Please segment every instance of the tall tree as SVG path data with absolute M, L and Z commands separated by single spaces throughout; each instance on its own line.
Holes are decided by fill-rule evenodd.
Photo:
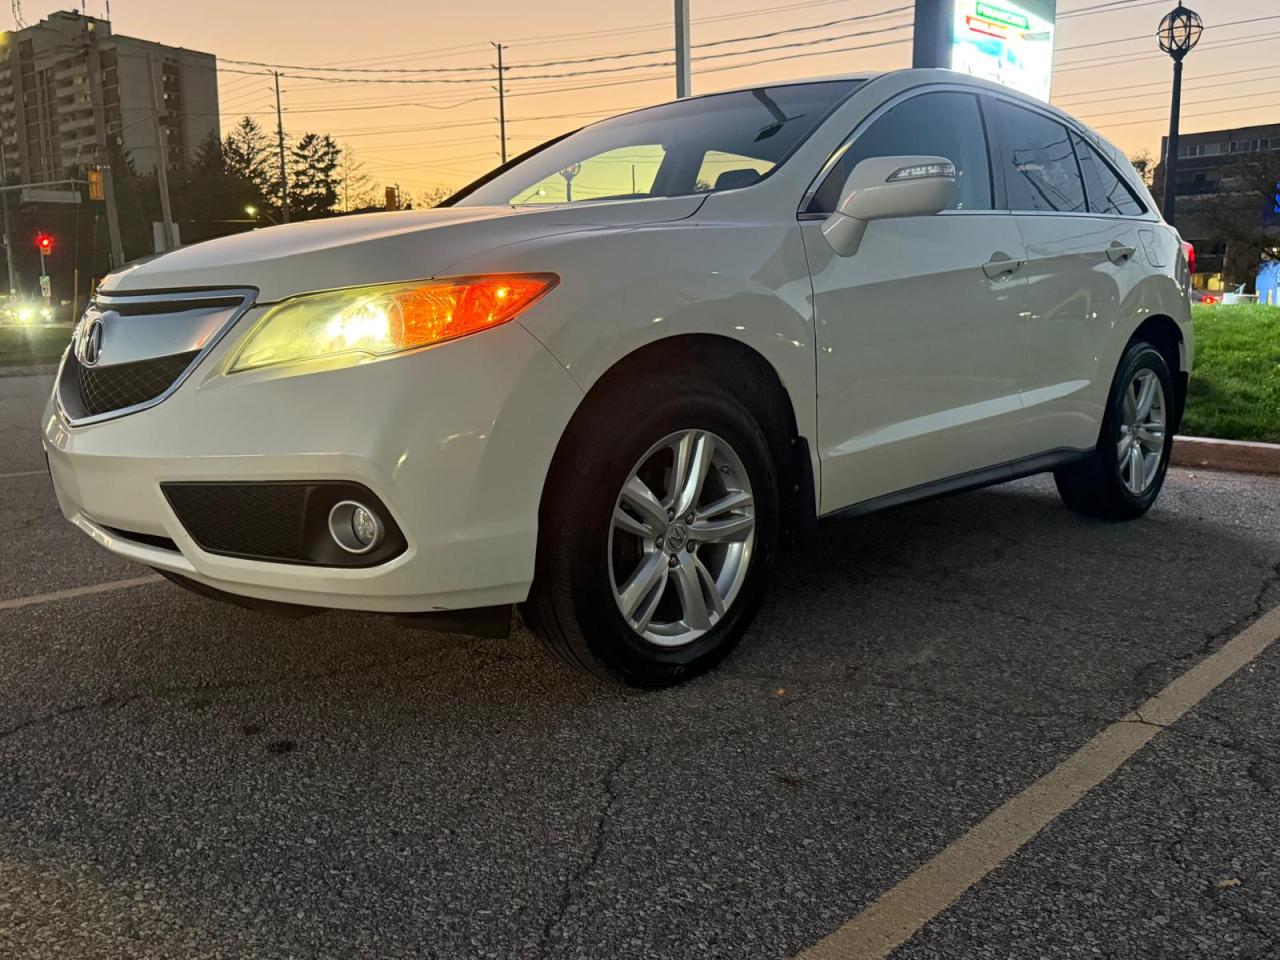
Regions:
M 338 204 L 341 182 L 339 171 L 341 166 L 342 150 L 330 135 L 306 133 L 290 151 L 291 181 L 289 191 L 291 214 L 298 219 L 308 219 L 332 214 Z
M 1151 187 L 1157 165 L 1157 161 L 1148 150 L 1142 150 L 1129 158 L 1130 162 L 1146 186 Z
M 343 144 L 339 173 L 340 195 L 340 207 L 343 213 L 373 209 L 378 206 L 372 181 L 362 161 L 357 158 L 348 145 Z
M 183 242 L 189 243 L 246 229 L 246 207 L 262 205 L 263 201 L 260 188 L 228 165 L 224 145 L 213 132 L 198 146 L 191 163 L 177 174 L 177 186 L 173 193 L 175 217 L 182 223 Z
M 1252 289 L 1262 254 L 1280 245 L 1280 213 L 1277 208 L 1280 197 L 1280 157 L 1272 152 L 1255 151 L 1237 154 L 1231 163 L 1223 167 L 1218 191 L 1205 211 L 1214 236 L 1226 242 L 1224 273 L 1229 284 L 1245 284 Z
M 221 152 L 224 169 L 232 176 L 254 185 L 260 200 L 278 204 L 279 194 L 277 187 L 278 178 L 271 140 L 261 127 L 252 117 L 246 116 L 232 129 L 223 142 Z
M 435 186 L 422 191 L 419 195 L 415 205 L 420 208 L 432 208 L 437 206 L 442 202 L 452 196 L 455 191 L 449 188 L 441 186 Z

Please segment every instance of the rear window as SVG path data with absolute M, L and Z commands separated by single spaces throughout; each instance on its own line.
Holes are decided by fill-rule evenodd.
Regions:
M 1087 207 L 1082 177 L 1067 127 L 1053 119 L 1003 100 L 993 99 L 991 103 L 1004 170 L 1009 209 L 1017 211 L 1087 212 Z

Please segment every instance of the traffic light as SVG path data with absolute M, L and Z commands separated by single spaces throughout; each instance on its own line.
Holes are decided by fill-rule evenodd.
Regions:
M 105 198 L 105 192 L 103 174 L 102 169 L 94 168 L 87 171 L 88 194 L 91 201 L 103 201 Z
M 42 233 L 37 236 L 36 244 L 39 251 L 42 255 L 47 255 L 51 254 L 54 244 L 53 238 L 50 235 Z

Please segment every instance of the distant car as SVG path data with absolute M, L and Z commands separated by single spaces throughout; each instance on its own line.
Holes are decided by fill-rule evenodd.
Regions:
M 55 318 L 55 311 L 53 307 L 39 300 L 16 298 L 5 300 L 0 306 L 0 321 L 14 325 L 40 325 L 52 323 Z
M 683 100 L 605 120 L 535 149 L 461 191 L 444 208 L 288 225 L 196 245 L 109 275 L 78 327 L 43 420 L 50 467 L 64 515 L 105 546 L 205 593 L 294 610 L 328 607 L 434 616 L 441 625 L 505 629 L 518 602 L 530 626 L 568 663 L 638 687 L 671 684 L 709 669 L 738 643 L 760 603 L 781 535 L 812 523 L 1052 470 L 1067 506 L 1086 515 L 1125 520 L 1143 515 L 1160 493 L 1194 355 L 1186 253 L 1121 152 L 1065 113 L 1005 88 L 944 71 L 905 71 L 762 86 Z

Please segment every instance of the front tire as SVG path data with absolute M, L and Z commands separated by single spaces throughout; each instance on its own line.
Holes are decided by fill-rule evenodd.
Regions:
M 731 652 L 745 633 L 763 595 L 778 530 L 778 486 L 773 458 L 763 430 L 746 407 L 719 386 L 683 374 L 632 379 L 606 387 L 570 428 L 554 464 L 541 514 L 538 570 L 529 601 L 521 608 L 526 621 L 552 651 L 570 664 L 609 680 L 652 689 L 683 682 L 712 668 Z
M 1172 378 L 1164 357 L 1152 344 L 1137 340 L 1130 345 L 1121 360 L 1111 390 L 1098 445 L 1087 459 L 1056 470 L 1055 478 L 1060 495 L 1070 509 L 1082 515 L 1111 520 L 1134 520 L 1147 512 L 1158 497 L 1166 475 L 1172 447 L 1172 423 L 1175 398 Z

